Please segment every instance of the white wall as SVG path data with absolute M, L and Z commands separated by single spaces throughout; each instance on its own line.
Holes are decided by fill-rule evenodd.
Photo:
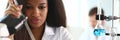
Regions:
M 88 17 L 86 16 L 88 12 L 87 7 L 87 0 L 63 0 L 66 12 L 67 18 L 67 24 L 68 28 L 72 35 L 74 39 L 75 40 L 77 40 L 78 39 L 80 34 L 83 30 L 83 28 L 87 27 L 88 19 Z M 85 27 L 85 25 L 86 25 L 86 26 Z

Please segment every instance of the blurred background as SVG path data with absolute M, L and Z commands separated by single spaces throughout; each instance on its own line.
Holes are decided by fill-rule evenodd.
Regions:
M 72 35 L 74 39 L 75 40 L 76 40 L 80 39 L 81 33 L 82 33 L 87 29 L 85 28 L 89 27 L 89 19 L 88 14 L 91 8 L 92 9 L 94 7 L 98 6 L 98 4 L 99 0 L 63 0 L 65 6 L 67 17 L 67 24 L 68 28 Z M 105 16 L 112 16 L 112 10 L 113 12 L 112 7 L 113 0 L 101 0 L 101 7 L 103 8 Z M 120 10 L 119 12 L 120 8 L 120 0 L 114 0 L 114 16 L 120 17 Z M 120 33 L 120 31 L 119 28 L 120 30 L 119 24 L 120 26 L 120 21 L 119 20 L 115 20 L 114 23 L 114 27 L 116 27 L 117 33 Z M 109 27 L 112 27 L 112 21 L 105 21 L 105 25 Z M 86 38 L 85 36 L 84 38 Z
M 67 19 L 67 28 L 72 35 L 74 39 L 74 40 L 78 40 L 81 35 L 81 33 L 82 33 L 87 29 L 85 28 L 89 27 L 89 19 L 88 14 L 90 9 L 97 6 L 98 4 L 98 0 L 63 0 L 63 1 L 65 8 Z M 112 7 L 112 3 L 113 1 L 111 0 L 101 0 L 101 7 L 102 7 L 104 11 L 106 16 L 111 16 L 112 14 L 112 10 L 113 12 Z M 5 1 L 1 0 L 0 3 L 1 7 L 0 5 L 0 21 L 1 21 L 4 15 L 4 12 L 6 9 L 7 4 L 8 0 L 3 0 Z M 120 17 L 120 10 L 119 12 L 120 8 L 120 0 L 114 0 L 114 11 L 114 16 Z M 119 20 L 115 20 L 114 23 L 114 27 L 117 27 L 117 32 L 120 33 L 119 27 L 120 29 L 119 24 L 120 26 L 120 21 Z M 105 21 L 105 23 L 108 27 L 112 27 L 112 21 Z

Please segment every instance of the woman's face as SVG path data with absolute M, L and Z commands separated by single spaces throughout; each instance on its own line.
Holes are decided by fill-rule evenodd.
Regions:
M 26 13 L 25 13 L 28 18 L 28 23 L 29 23 L 31 27 L 39 27 L 43 25 L 45 21 L 47 16 L 48 8 L 47 0 L 27 0 L 26 7 L 27 8 Z
M 96 26 L 97 22 L 96 18 L 96 14 L 95 14 L 91 16 L 90 17 L 90 22 L 93 28 Z

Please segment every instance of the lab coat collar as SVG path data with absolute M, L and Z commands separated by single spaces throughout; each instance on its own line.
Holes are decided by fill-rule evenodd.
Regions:
M 55 34 L 54 29 L 54 28 L 47 25 L 47 23 L 45 23 L 45 28 L 44 35 L 54 35 Z M 26 20 L 27 25 L 28 23 Z M 29 26 L 30 25 L 28 25 L 28 26 Z
M 47 35 L 55 35 L 54 28 L 47 25 L 47 24 L 46 22 L 45 28 L 45 32 L 43 32 Z

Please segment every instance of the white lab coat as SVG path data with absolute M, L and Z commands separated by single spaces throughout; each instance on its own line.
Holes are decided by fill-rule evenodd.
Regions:
M 45 32 L 43 36 L 42 40 L 72 40 L 72 38 L 70 34 L 67 30 L 66 28 L 62 27 L 62 26 L 57 28 L 46 26 L 45 28 Z
M 62 26 L 60 27 L 51 27 L 46 24 L 45 26 L 45 30 L 43 35 L 42 40 L 72 40 L 72 38 L 70 34 L 67 29 Z
M 93 28 L 89 27 L 85 27 L 87 28 L 81 33 L 83 34 L 80 34 L 79 40 L 96 40 L 96 38 L 93 33 L 94 29 L 93 31 Z

